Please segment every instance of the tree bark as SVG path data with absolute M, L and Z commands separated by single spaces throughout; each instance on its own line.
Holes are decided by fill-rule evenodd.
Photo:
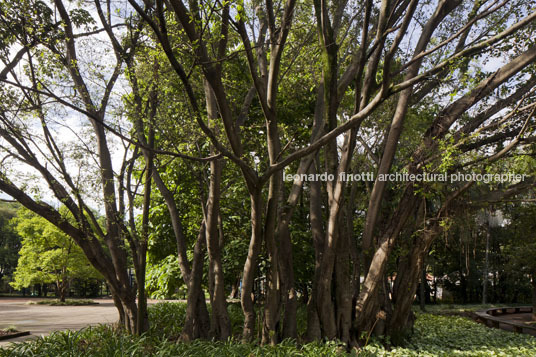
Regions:
M 227 309 L 227 305 L 225 293 L 225 287 L 221 255 L 220 232 L 220 226 L 219 222 L 220 214 L 221 180 L 222 168 L 222 159 L 210 161 L 210 176 L 208 198 L 206 207 L 206 242 L 209 259 L 209 266 L 212 283 L 211 303 L 212 307 L 211 325 L 210 334 L 212 338 L 219 340 L 227 340 L 231 334 L 231 325 Z M 213 121 L 217 119 L 218 115 L 216 99 L 208 83 L 205 81 L 204 83 L 208 116 Z M 216 149 L 211 149 L 212 154 L 216 154 Z
M 419 275 L 421 275 L 421 285 L 425 284 L 425 273 L 423 269 L 424 265 L 424 258 L 432 242 L 439 232 L 439 227 L 435 224 L 413 239 L 410 249 L 407 255 L 402 258 L 397 268 L 397 274 L 394 286 L 393 295 L 393 314 L 388 324 L 388 332 L 390 336 L 394 337 L 397 343 L 408 333 L 412 327 L 407 323 L 413 321 L 409 317 L 419 281 Z M 425 298 L 422 295 L 421 299 Z
M 253 286 L 258 257 L 262 242 L 262 200 L 260 191 L 253 189 L 250 194 L 251 208 L 251 226 L 252 234 L 249 245 L 247 258 L 243 270 L 243 277 L 241 293 L 241 304 L 244 315 L 244 323 L 242 336 L 243 340 L 248 341 L 253 338 L 255 330 L 255 323 L 256 317 L 254 307 Z
M 208 338 L 210 327 L 210 323 L 206 307 L 205 298 L 201 285 L 203 276 L 203 266 L 204 246 L 206 239 L 206 231 L 205 220 L 201 225 L 196 243 L 194 249 L 194 255 L 192 269 L 187 281 L 188 290 L 186 316 L 185 321 L 181 335 L 181 340 L 186 341 L 191 341 L 197 338 Z
M 533 273 L 532 276 L 532 283 L 531 281 L 532 287 L 532 321 L 536 321 L 536 273 Z
M 309 341 L 319 340 L 322 335 L 319 316 L 319 308 L 316 297 L 318 293 L 317 279 L 320 273 L 320 267 L 322 256 L 325 235 L 323 226 L 322 207 L 322 198 L 321 185 L 319 181 L 312 181 L 310 184 L 310 193 L 309 204 L 310 220 L 312 237 L 315 250 L 315 264 L 312 288 L 312 292 L 307 305 L 307 324 L 306 339 Z M 316 174 L 316 167 L 317 163 L 313 163 L 310 168 L 310 174 Z M 318 155 L 315 161 L 319 162 Z

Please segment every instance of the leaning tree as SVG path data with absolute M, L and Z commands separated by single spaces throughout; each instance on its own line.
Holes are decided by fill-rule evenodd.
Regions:
M 120 316 L 120 324 L 130 331 L 140 333 L 149 328 L 144 293 L 145 260 L 151 185 L 151 168 L 149 163 L 140 165 L 137 160 L 140 155 L 140 144 L 130 136 L 129 131 L 119 128 L 117 120 L 120 99 L 114 89 L 121 79 L 125 63 L 136 46 L 140 27 L 134 19 L 115 15 L 109 5 L 104 12 L 98 2 L 95 7 L 73 8 L 66 2 L 60 0 L 50 3 L 39 1 L 1 2 L 0 14 L 3 67 L 0 74 L 2 102 L 0 110 L 1 162 L 0 189 L 30 210 L 45 218 L 74 240 L 80 247 L 91 263 L 105 278 Z M 113 51 L 113 41 L 120 41 L 127 50 L 120 54 Z M 120 29 L 120 40 L 105 33 L 111 28 Z M 137 225 L 135 214 L 140 209 L 143 224 Z M 67 217 L 53 201 L 66 207 Z M 131 278 L 130 265 L 134 265 L 136 279 Z M 142 201 L 137 198 L 138 194 L 144 195 Z

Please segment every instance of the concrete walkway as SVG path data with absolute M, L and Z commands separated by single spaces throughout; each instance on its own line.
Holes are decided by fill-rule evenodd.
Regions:
M 70 329 L 77 330 L 90 325 L 113 323 L 118 321 L 118 313 L 111 299 L 94 299 L 99 305 L 77 306 L 64 306 L 32 305 L 26 304 L 30 301 L 36 301 L 42 299 L 32 298 L 0 298 L 0 330 L 10 326 L 14 326 L 20 331 L 30 331 L 31 335 L 17 338 L 0 341 L 0 347 L 8 344 L 12 342 L 20 341 L 37 336 L 48 335 L 53 331 Z
M 498 315 L 494 317 L 506 322 L 511 322 L 515 323 L 524 324 L 532 321 L 532 313 L 519 313 L 515 314 L 510 314 Z M 504 324 L 500 324 L 500 328 L 508 331 L 512 331 L 514 330 L 512 326 Z M 526 333 L 536 337 L 536 331 L 532 330 L 526 330 Z

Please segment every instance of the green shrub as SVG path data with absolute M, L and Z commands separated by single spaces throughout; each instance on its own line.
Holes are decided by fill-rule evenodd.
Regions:
M 179 302 L 162 302 L 164 303 L 159 303 L 149 306 L 148 311 L 150 326 L 149 334 L 169 339 L 175 339 L 179 337 L 181 331 L 185 321 L 186 309 L 186 304 Z

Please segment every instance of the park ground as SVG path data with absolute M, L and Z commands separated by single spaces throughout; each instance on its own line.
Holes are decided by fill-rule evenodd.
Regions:
M 30 331 L 31 335 L 0 341 L 0 347 L 5 346 L 13 342 L 18 342 L 39 336 L 46 336 L 54 331 L 69 330 L 79 330 L 88 326 L 92 326 L 100 324 L 110 324 L 115 323 L 118 319 L 118 312 L 111 299 L 93 299 L 98 305 L 76 306 L 56 306 L 29 304 L 43 299 L 41 298 L 0 298 L 0 330 L 12 326 L 16 327 L 20 331 Z M 147 304 L 154 304 L 159 300 L 149 300 Z
M 77 330 L 92 325 L 113 323 L 118 320 L 118 313 L 111 299 L 101 299 L 95 300 L 100 304 L 85 306 L 60 306 L 38 305 L 31 305 L 28 303 L 43 299 L 35 298 L 0 298 L 0 329 L 6 328 L 10 326 L 14 326 L 20 331 L 30 331 L 31 335 L 0 341 L 0 346 L 4 346 L 12 342 L 20 341 L 37 336 L 44 336 L 49 335 L 52 331 L 67 330 Z

